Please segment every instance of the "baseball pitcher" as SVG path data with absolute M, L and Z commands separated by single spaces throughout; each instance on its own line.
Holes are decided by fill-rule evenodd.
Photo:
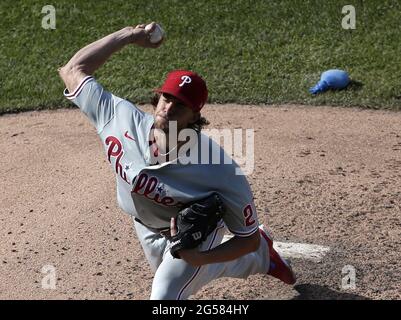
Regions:
M 157 48 L 162 45 L 163 39 L 156 43 L 151 41 L 151 36 L 157 25 L 153 22 L 147 26 L 143 24 L 122 29 L 88 45 L 77 52 L 66 65 L 59 69 L 59 73 L 66 86 L 64 96 L 80 108 L 94 126 L 103 144 L 106 156 L 115 174 L 117 185 L 117 197 L 120 208 L 132 217 L 135 230 L 154 275 L 150 299 L 186 299 L 210 281 L 222 277 L 246 278 L 250 275 L 259 273 L 271 275 L 288 284 L 295 284 L 295 277 L 290 267 L 273 248 L 273 241 L 265 229 L 259 224 L 251 190 L 245 176 L 236 174 L 237 164 L 233 161 L 225 161 L 229 157 L 220 146 L 200 132 L 207 122 L 200 113 L 207 99 L 208 93 L 206 83 L 197 73 L 186 70 L 175 70 L 169 73 L 163 84 L 155 90 L 154 109 L 153 114 L 145 113 L 132 103 L 116 96 L 104 89 L 93 77 L 94 72 L 106 62 L 111 55 L 128 45 L 135 45 L 147 48 Z M 234 236 L 223 242 L 223 237 L 227 230 Z M 212 158 L 217 154 L 221 161 L 216 163 Z

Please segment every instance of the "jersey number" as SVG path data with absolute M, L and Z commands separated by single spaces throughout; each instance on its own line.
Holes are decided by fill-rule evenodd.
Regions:
M 255 222 L 255 220 L 253 218 L 253 211 L 251 205 L 249 204 L 244 208 L 243 213 L 245 218 L 245 222 L 246 226 L 250 226 L 254 224 Z

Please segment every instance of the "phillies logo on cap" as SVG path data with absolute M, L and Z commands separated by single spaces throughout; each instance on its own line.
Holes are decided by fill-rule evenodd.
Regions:
M 189 76 L 185 75 L 181 77 L 182 82 L 179 85 L 179 87 L 182 87 L 184 84 L 189 83 L 187 84 L 191 83 L 192 79 Z
M 194 72 L 187 70 L 174 70 L 168 74 L 166 79 L 162 86 L 162 87 L 155 89 L 155 92 L 164 93 L 170 94 L 182 102 L 182 103 L 195 111 L 200 111 L 205 103 L 208 96 L 208 92 L 207 87 L 205 82 L 199 75 Z

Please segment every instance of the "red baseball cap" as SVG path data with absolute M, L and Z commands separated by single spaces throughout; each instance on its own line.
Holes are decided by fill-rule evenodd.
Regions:
M 199 75 L 194 72 L 185 70 L 176 70 L 169 73 L 162 87 L 158 88 L 154 90 L 156 92 L 169 94 L 175 97 L 181 101 L 195 112 L 200 111 L 207 100 L 208 94 L 207 86 L 205 82 Z

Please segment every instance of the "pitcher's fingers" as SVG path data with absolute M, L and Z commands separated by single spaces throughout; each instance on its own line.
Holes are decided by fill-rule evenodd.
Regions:
M 145 28 L 150 33 L 154 31 L 156 26 L 156 23 L 154 22 L 150 22 L 152 23 L 147 24 Z

